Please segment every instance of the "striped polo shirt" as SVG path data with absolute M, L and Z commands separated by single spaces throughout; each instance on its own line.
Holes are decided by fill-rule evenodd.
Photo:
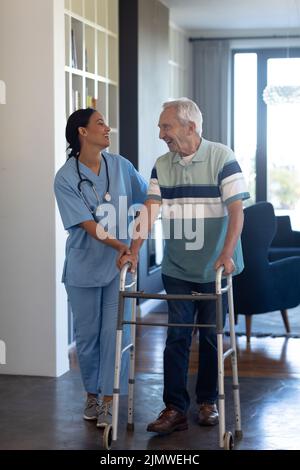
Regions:
M 162 216 L 165 244 L 162 266 L 162 273 L 175 278 L 198 283 L 214 282 L 216 274 L 214 265 L 223 248 L 227 231 L 228 217 L 227 206 L 235 200 L 244 200 L 250 197 L 239 165 L 232 150 L 223 144 L 208 141 L 202 138 L 199 148 L 190 161 L 182 158 L 177 153 L 169 152 L 158 158 L 152 171 L 147 198 L 158 200 L 162 203 Z M 244 266 L 240 239 L 235 249 L 233 257 L 236 266 L 235 275 L 241 272 Z M 194 233 L 194 242 L 192 238 Z

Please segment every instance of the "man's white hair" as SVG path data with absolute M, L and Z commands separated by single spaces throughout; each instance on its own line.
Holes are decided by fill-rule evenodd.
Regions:
M 176 100 L 172 100 L 165 102 L 162 106 L 163 110 L 171 107 L 176 109 L 178 119 L 184 124 L 191 122 L 195 123 L 196 128 L 195 131 L 199 134 L 200 138 L 202 134 L 202 125 L 203 121 L 202 114 L 197 104 L 193 101 L 185 97 L 183 97 Z

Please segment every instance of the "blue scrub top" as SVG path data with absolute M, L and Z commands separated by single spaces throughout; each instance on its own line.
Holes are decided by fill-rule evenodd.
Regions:
M 119 273 L 116 263 L 118 251 L 91 237 L 79 224 L 85 221 L 94 220 L 78 189 L 79 178 L 74 157 L 68 159 L 56 175 L 54 185 L 56 199 L 64 227 L 69 233 L 66 245 L 66 257 L 61 281 L 71 286 L 84 287 L 99 287 L 108 285 Z M 141 204 L 145 201 L 147 192 L 147 185 L 145 181 L 128 160 L 118 155 L 102 152 L 106 158 L 110 183 L 109 192 L 111 196 L 111 203 L 116 211 L 116 236 L 123 242 L 129 244 L 128 230 L 119 237 L 120 221 L 123 227 L 128 225 L 128 207 L 137 204 Z M 97 175 L 85 165 L 79 162 L 79 167 L 82 178 L 87 178 L 92 181 L 100 199 L 101 206 L 105 209 L 104 197 L 107 186 L 107 180 L 104 161 L 101 165 L 100 174 Z M 91 209 L 95 209 L 97 205 L 97 199 L 91 187 L 87 184 L 83 184 L 82 189 Z M 118 196 L 127 196 L 127 205 L 125 197 L 121 199 L 121 207 L 119 207 L 120 200 Z

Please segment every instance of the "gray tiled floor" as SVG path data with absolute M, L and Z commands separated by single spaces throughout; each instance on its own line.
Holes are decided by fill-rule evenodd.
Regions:
M 0 376 L 0 449 L 101 449 L 100 434 L 94 424 L 82 420 L 82 410 L 84 397 L 78 372 L 73 370 L 58 379 L 14 376 Z M 244 439 L 236 444 L 236 449 L 300 449 L 299 425 L 300 421 L 300 406 L 299 402 L 300 382 L 296 379 L 279 380 L 259 378 L 241 378 L 241 399 Z M 161 401 L 162 389 L 162 374 L 138 374 L 136 388 L 135 433 L 127 433 L 126 428 L 127 405 L 125 399 L 121 399 L 119 437 L 113 449 L 141 449 L 145 450 L 156 449 L 218 449 L 218 428 L 202 428 L 197 425 L 195 418 L 196 407 L 192 406 L 189 415 L 189 430 L 182 432 L 177 432 L 167 436 L 159 437 L 146 432 L 146 424 L 156 416 L 163 406 Z M 233 422 L 231 384 L 230 380 L 226 378 L 227 415 L 227 428 L 233 431 Z M 195 377 L 191 376 L 189 380 L 191 391 Z

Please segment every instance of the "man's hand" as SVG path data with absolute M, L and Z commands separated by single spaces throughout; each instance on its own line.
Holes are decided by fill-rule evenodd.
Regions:
M 124 254 L 123 255 L 118 257 L 117 264 L 118 268 L 121 270 L 126 263 L 130 263 L 131 265 L 129 272 L 134 273 L 136 272 L 138 261 L 138 256 L 137 254 L 129 253 L 130 254 Z
M 218 270 L 219 267 L 224 266 L 224 274 L 227 275 L 232 274 L 235 270 L 235 265 L 233 259 L 227 255 L 221 254 L 219 258 L 217 260 L 215 264 L 215 270 Z

